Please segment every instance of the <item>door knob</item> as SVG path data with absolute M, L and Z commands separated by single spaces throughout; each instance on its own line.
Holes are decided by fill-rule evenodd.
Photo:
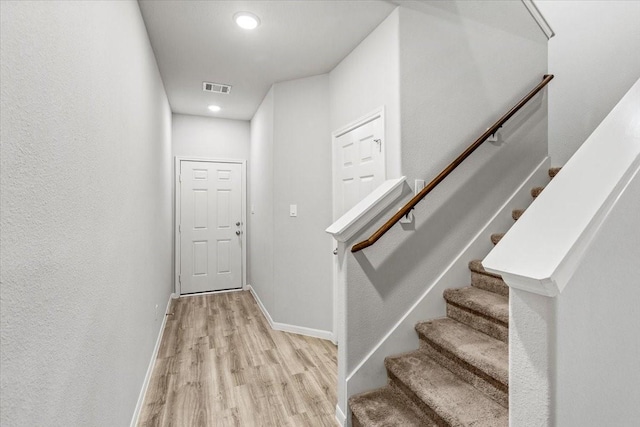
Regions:
M 241 233 L 241 232 L 242 231 L 238 230 L 234 233 L 239 236 Z
M 240 221 L 236 222 L 236 226 L 240 226 L 242 224 L 239 222 Z

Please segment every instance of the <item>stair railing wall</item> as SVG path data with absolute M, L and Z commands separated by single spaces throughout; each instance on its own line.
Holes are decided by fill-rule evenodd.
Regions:
M 403 218 L 407 217 L 417 204 L 421 201 L 433 190 L 451 173 L 479 147 L 500 129 L 512 117 L 521 109 L 551 81 L 555 77 L 552 75 L 545 75 L 540 83 L 536 86 L 515 105 L 491 126 L 430 182 L 385 223 L 367 239 L 356 244 L 352 247 L 351 252 L 355 253 L 360 251 L 373 245 L 398 222 Z
M 640 378 L 640 366 L 637 362 L 640 346 L 636 333 L 640 325 L 636 302 L 640 300 L 640 263 L 640 230 L 637 225 L 640 208 L 640 80 L 638 80 L 495 248 L 482 262 L 486 270 L 501 275 L 510 288 L 509 340 L 510 344 L 510 413 L 512 425 L 629 425 L 640 416 L 640 391 L 632 378 Z

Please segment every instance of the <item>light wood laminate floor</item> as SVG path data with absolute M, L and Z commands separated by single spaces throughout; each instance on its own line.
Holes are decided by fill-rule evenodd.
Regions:
M 174 314 L 168 317 L 158 356 L 139 420 L 139 426 L 293 426 L 297 427 L 338 426 L 335 418 L 337 365 L 336 347 L 329 341 L 272 330 L 249 291 L 242 291 L 180 298 L 172 302 L 171 310 Z

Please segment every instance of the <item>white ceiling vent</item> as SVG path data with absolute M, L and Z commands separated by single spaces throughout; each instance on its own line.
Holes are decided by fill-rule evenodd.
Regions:
M 203 82 L 203 91 L 208 92 L 225 94 L 229 94 L 231 90 L 232 86 L 231 85 L 216 83 L 207 82 Z

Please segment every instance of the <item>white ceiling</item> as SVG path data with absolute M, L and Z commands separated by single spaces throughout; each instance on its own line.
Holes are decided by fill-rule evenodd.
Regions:
M 251 119 L 260 103 L 273 83 L 325 73 L 330 71 L 360 43 L 397 6 L 384 0 L 301 0 L 279 1 L 274 0 L 252 1 L 165 1 L 139 0 L 143 17 L 158 63 L 172 110 L 177 113 L 247 120 Z M 248 11 L 260 16 L 261 24 L 257 29 L 249 31 L 238 28 L 232 18 L 237 11 Z M 234 87 L 229 95 L 202 92 L 202 81 L 230 84 Z M 210 113 L 207 108 L 211 103 L 222 106 L 220 113 Z

